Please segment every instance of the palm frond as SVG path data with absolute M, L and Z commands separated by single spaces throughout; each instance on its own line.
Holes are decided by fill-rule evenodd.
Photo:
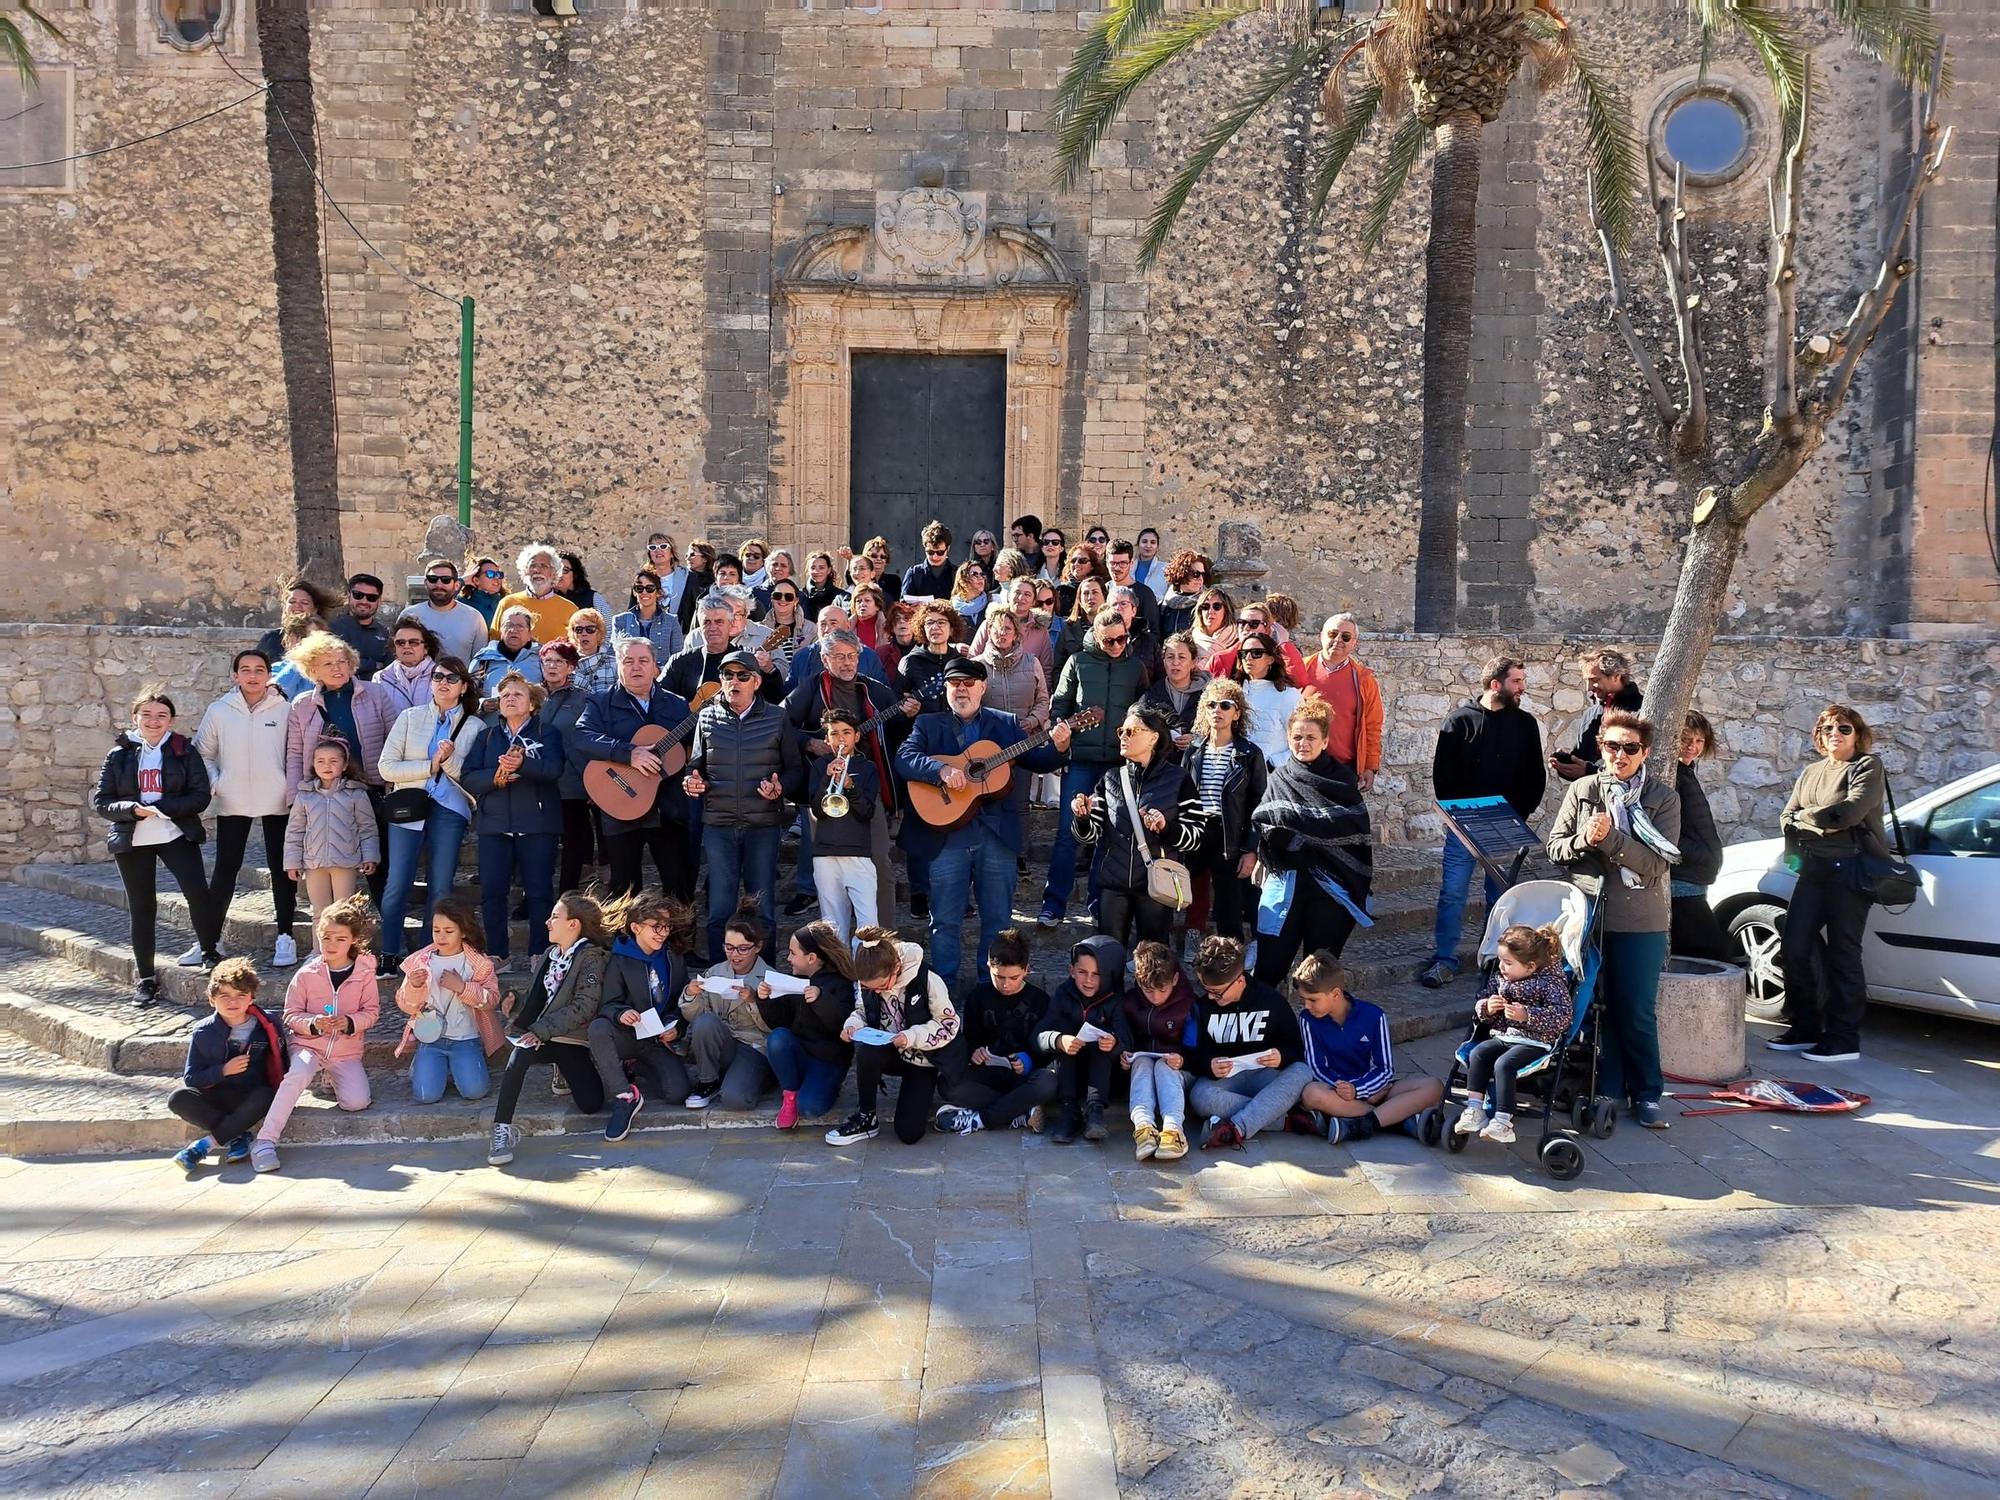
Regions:
M 1112 0 L 1111 6 L 1082 40 L 1060 79 L 1051 112 L 1058 127 L 1074 115 L 1105 68 L 1117 54 L 1154 27 L 1166 7 L 1166 0 Z
M 1242 127 L 1290 87 L 1329 51 L 1338 38 L 1326 38 L 1292 46 L 1280 60 L 1266 70 L 1206 131 L 1193 155 L 1184 163 L 1155 204 L 1140 248 L 1139 267 L 1149 268 L 1166 241 L 1195 184 Z
M 28 44 L 27 35 L 20 24 L 10 15 L 0 15 L 0 65 L 11 64 L 23 87 L 33 84 L 36 77 L 35 61 Z M 10 9 L 17 10 L 31 20 L 40 31 L 59 40 L 65 36 L 59 27 L 35 9 L 30 0 L 16 0 Z
M 1087 168 L 1091 154 L 1121 114 L 1131 95 L 1154 75 L 1200 45 L 1212 35 L 1262 8 L 1254 1 L 1234 7 L 1193 13 L 1165 28 L 1140 34 L 1130 33 L 1124 46 L 1096 69 L 1095 75 L 1081 82 L 1081 92 L 1074 105 L 1058 119 L 1058 186 L 1065 190 L 1074 186 Z M 1062 84 L 1067 88 L 1071 74 L 1080 69 L 1081 48 Z
M 1382 110 L 1392 116 L 1398 116 L 1407 108 L 1417 54 L 1417 44 L 1411 38 L 1418 33 L 1410 27 L 1393 23 L 1380 26 L 1369 36 L 1361 56 L 1369 75 L 1382 91 Z
M 1378 116 L 1382 97 L 1380 87 L 1371 81 L 1358 90 L 1349 102 L 1345 115 L 1327 137 L 1313 165 L 1308 198 L 1308 225 L 1317 228 L 1334 183 Z
M 1735 0 L 1719 7 L 1724 24 L 1743 34 L 1757 51 L 1777 101 L 1788 135 L 1803 100 L 1806 82 L 1807 48 L 1793 15 L 1765 8 L 1762 0 Z M 1713 0 L 1696 0 L 1705 10 L 1713 6 Z M 1704 22 L 1704 42 L 1712 36 Z
M 1570 82 L 1582 103 L 1585 125 L 1586 168 L 1601 220 L 1619 247 L 1626 245 L 1637 224 L 1644 148 L 1634 125 L 1629 102 L 1623 90 L 1577 38 L 1573 29 L 1564 27 L 1560 45 L 1566 57 Z
M 1362 244 L 1364 251 L 1371 251 L 1377 247 L 1385 233 L 1396 202 L 1414 171 L 1430 134 L 1415 113 L 1405 114 L 1391 143 L 1373 194 L 1363 227 Z
M 1832 17 L 1861 51 L 1888 64 L 1903 82 L 1914 85 L 1924 81 L 1933 54 L 1942 41 L 1942 32 L 1935 14 L 1928 4 L 1917 0 L 1832 0 Z

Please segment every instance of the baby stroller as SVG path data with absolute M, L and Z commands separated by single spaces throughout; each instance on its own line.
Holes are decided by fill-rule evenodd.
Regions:
M 1561 1041 L 1547 1054 L 1524 1065 L 1518 1076 L 1522 1100 L 1539 1099 L 1541 1127 L 1538 1155 L 1542 1164 L 1556 1179 L 1569 1180 L 1581 1174 L 1584 1156 L 1577 1140 L 1585 1130 L 1598 1139 L 1610 1137 L 1616 1124 L 1613 1102 L 1596 1096 L 1600 1025 L 1593 999 L 1600 958 L 1594 902 L 1579 887 L 1562 880 L 1530 880 L 1513 886 L 1502 894 L 1489 914 L 1478 955 L 1482 977 L 1497 969 L 1499 936 L 1511 925 L 1556 926 L 1561 936 L 1565 970 L 1574 992 L 1572 1019 Z M 1462 1152 L 1470 1138 L 1454 1130 L 1458 1110 L 1450 1106 L 1455 1091 L 1463 1107 L 1469 1055 L 1478 1035 L 1477 1027 L 1457 1049 L 1437 1127 L 1449 1151 Z M 1421 1131 L 1426 1142 L 1436 1142 L 1429 1119 Z

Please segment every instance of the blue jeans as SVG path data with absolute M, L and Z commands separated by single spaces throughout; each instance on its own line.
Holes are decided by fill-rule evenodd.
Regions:
M 415 1102 L 427 1104 L 441 1101 L 446 1091 L 447 1076 L 462 1098 L 472 1100 L 483 1098 L 491 1087 L 491 1078 L 483 1041 L 474 1038 L 420 1044 L 412 1058 L 410 1074 L 412 1094 Z
M 992 939 L 1011 923 L 1014 892 L 1018 877 L 1016 853 L 997 839 L 979 838 L 947 847 L 931 861 L 930 963 L 934 973 L 955 989 L 962 958 L 963 930 L 970 897 L 976 892 L 979 908 L 978 975 L 982 975 Z
M 1601 1036 L 1598 1093 L 1616 1102 L 1657 1103 L 1663 1090 L 1656 1007 L 1658 982 L 1668 953 L 1668 932 L 1605 932 L 1601 939 L 1601 960 L 1597 979 Z
M 721 958 L 724 926 L 737 909 L 739 888 L 755 895 L 760 913 L 772 936 L 767 938 L 764 955 L 768 963 L 775 957 L 775 888 L 781 827 L 720 827 L 709 825 L 702 828 L 702 846 L 708 869 L 706 928 L 709 956 L 713 961 Z
M 1052 847 L 1043 903 L 1062 911 L 1069 901 L 1075 882 L 1077 845 L 1072 826 L 1071 804 L 1076 794 L 1092 794 L 1106 767 L 1098 764 L 1071 762 L 1063 768 L 1057 811 L 1057 831 Z M 1098 871 L 1093 851 L 1087 885 L 1090 899 L 1095 904 L 1099 891 Z
M 815 1058 L 808 1054 L 790 1028 L 776 1028 L 768 1035 L 765 1056 L 783 1091 L 796 1093 L 799 1114 L 809 1117 L 822 1115 L 833 1107 L 847 1071 L 845 1066 Z
M 529 948 L 532 952 L 546 942 L 546 923 L 554 901 L 553 884 L 558 854 L 558 835 L 554 833 L 509 835 L 482 833 L 478 840 L 478 867 L 482 893 L 482 916 L 488 942 L 487 953 L 498 965 L 510 958 L 510 894 L 517 872 L 525 894 Z
M 1444 841 L 1442 873 L 1434 934 L 1433 957 L 1457 967 L 1457 955 L 1474 870 L 1482 868 L 1476 858 L 1457 838 L 1448 835 Z M 1484 880 L 1484 895 L 1489 912 L 1501 893 L 1499 883 L 1488 873 Z
M 426 896 L 421 919 L 428 939 L 428 927 L 435 902 L 450 891 L 468 824 L 463 816 L 434 805 L 425 824 L 388 826 L 388 860 L 382 906 L 383 954 L 385 958 L 400 957 L 405 950 L 405 919 L 421 853 L 428 843 L 429 853 L 426 865 Z

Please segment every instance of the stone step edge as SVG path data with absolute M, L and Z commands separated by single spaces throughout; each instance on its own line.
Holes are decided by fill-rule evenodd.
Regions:
M 95 935 L 59 926 L 35 927 L 0 916 L 0 942 L 67 963 L 99 979 L 130 988 L 136 986 L 136 964 L 127 945 L 109 943 Z M 183 946 L 192 941 L 192 934 L 163 924 L 158 929 L 159 946 L 157 971 L 164 1000 L 175 1005 L 202 1007 L 206 1006 L 206 975 L 195 969 L 183 969 L 173 960 Z

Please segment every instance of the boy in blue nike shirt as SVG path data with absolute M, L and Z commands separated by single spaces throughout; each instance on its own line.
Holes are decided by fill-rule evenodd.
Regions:
M 1294 992 L 1303 1010 L 1300 1022 L 1304 1040 L 1304 1060 L 1314 1073 L 1285 1126 L 1296 1133 L 1323 1134 L 1334 1144 L 1366 1139 L 1385 1127 L 1399 1126 L 1414 1136 L 1416 1116 L 1443 1100 L 1443 1081 L 1428 1077 L 1396 1079 L 1388 1020 L 1382 1009 L 1347 994 L 1348 975 L 1331 952 L 1319 949 L 1302 960 L 1292 972 Z

